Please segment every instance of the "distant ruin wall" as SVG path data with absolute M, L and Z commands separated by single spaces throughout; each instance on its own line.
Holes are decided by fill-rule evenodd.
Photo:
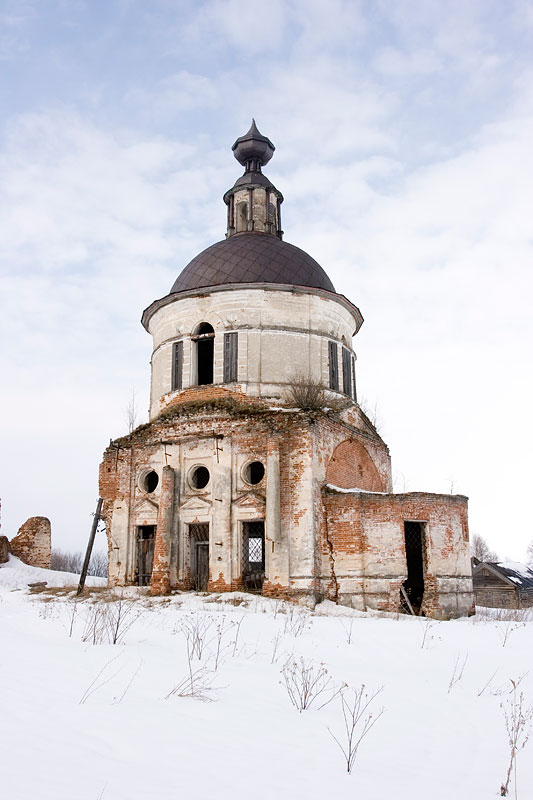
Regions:
M 51 556 L 51 524 L 48 518 L 39 516 L 30 518 L 20 527 L 16 536 L 11 540 L 10 545 L 11 553 L 26 564 L 31 566 L 49 569 Z
M 8 561 L 10 550 L 9 541 L 6 536 L 0 536 L 0 564 L 5 563 Z

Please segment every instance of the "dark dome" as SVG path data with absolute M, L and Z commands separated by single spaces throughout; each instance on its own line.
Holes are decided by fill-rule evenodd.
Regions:
M 321 289 L 335 293 L 334 287 L 322 267 L 309 255 L 299 248 L 281 240 L 273 235 L 254 232 L 235 234 L 209 247 L 194 258 L 183 270 L 172 287 L 171 293 L 182 292 L 210 286 L 216 286 L 225 284 L 256 283 L 286 284 Z

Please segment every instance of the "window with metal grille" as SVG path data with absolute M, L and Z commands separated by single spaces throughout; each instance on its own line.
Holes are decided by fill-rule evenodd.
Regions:
M 224 333 L 224 382 L 226 383 L 233 382 L 238 380 L 238 332 Z
M 352 396 L 356 403 L 357 401 L 356 381 L 355 366 L 355 356 L 352 356 Z
M 263 539 L 259 537 L 253 537 L 248 539 L 248 560 L 250 565 L 255 564 L 263 565 Z
M 183 381 L 183 341 L 173 343 L 172 354 L 172 391 L 181 390 Z
M 263 585 L 265 570 L 265 543 L 264 520 L 243 522 L 242 572 L 244 585 L 248 591 L 260 591 Z
M 329 372 L 329 388 L 338 391 L 339 387 L 338 360 L 338 348 L 336 342 L 329 341 L 328 344 Z
M 343 377 L 343 389 L 344 393 L 350 396 L 352 395 L 352 391 L 351 368 L 352 368 L 350 351 L 345 346 L 342 349 Z

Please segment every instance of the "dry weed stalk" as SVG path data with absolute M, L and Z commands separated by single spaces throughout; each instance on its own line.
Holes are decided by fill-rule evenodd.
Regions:
M 341 702 L 344 727 L 343 733 L 339 739 L 328 727 L 329 733 L 336 742 L 343 754 L 345 760 L 347 773 L 351 773 L 360 744 L 383 713 L 384 709 L 380 709 L 377 714 L 373 714 L 369 709 L 376 697 L 383 691 L 383 686 L 370 693 L 366 692 L 364 683 L 360 688 L 351 690 L 351 698 L 347 699 L 345 691 L 341 692 Z
M 517 682 L 511 679 L 513 688 L 511 698 L 500 704 L 504 714 L 505 722 L 510 750 L 510 757 L 506 780 L 500 788 L 500 796 L 507 796 L 512 772 L 514 772 L 514 792 L 515 800 L 518 798 L 517 779 L 517 753 L 526 746 L 531 733 L 533 721 L 533 704 L 526 705 L 522 691 L 517 697 Z
M 302 633 L 309 624 L 309 614 L 306 612 L 291 605 L 288 609 L 284 625 L 284 633 L 297 637 Z
M 461 663 L 459 654 L 456 658 L 453 671 L 450 680 L 448 687 L 448 695 L 454 686 L 462 679 L 465 667 L 468 660 L 469 655 L 467 652 Z
M 437 623 L 433 620 L 422 623 L 424 631 L 421 642 L 421 649 L 424 649 L 427 645 L 428 649 L 430 644 L 434 637 L 434 633 L 430 633 Z

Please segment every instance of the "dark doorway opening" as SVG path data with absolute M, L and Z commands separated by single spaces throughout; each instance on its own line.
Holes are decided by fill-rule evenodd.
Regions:
M 193 338 L 196 343 L 197 371 L 197 385 L 204 385 L 212 384 L 214 375 L 214 341 L 215 333 L 213 327 L 208 323 L 202 323 Z
M 189 525 L 190 547 L 190 559 L 191 587 L 197 591 L 207 591 L 209 576 L 209 523 L 198 523 Z
M 255 592 L 261 592 L 265 576 L 265 543 L 264 520 L 257 521 L 243 522 L 243 543 L 242 560 L 243 582 L 246 591 Z
M 150 584 L 152 574 L 154 553 L 156 526 L 139 526 L 137 529 L 137 581 L 139 586 L 146 586 Z
M 404 521 L 404 533 L 407 569 L 407 579 L 403 585 L 412 607 L 415 613 L 419 614 L 421 609 L 424 592 L 424 538 L 423 523 L 418 522 Z

